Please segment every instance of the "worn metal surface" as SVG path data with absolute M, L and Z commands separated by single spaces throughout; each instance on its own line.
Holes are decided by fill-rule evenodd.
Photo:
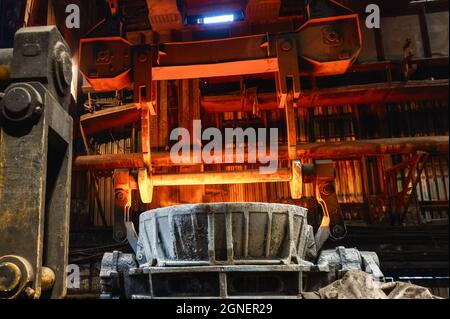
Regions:
M 119 299 L 125 297 L 124 282 L 123 277 L 130 278 L 128 277 L 129 269 L 137 267 L 137 264 L 134 256 L 130 254 L 124 254 L 115 250 L 113 253 L 107 253 L 103 256 L 102 263 L 102 267 L 99 275 L 101 279 L 102 289 L 102 293 L 101 298 L 106 299 Z M 146 286 L 146 282 L 138 282 L 131 288 L 127 279 L 125 283 L 127 289 L 132 289 L 137 291 L 141 291 L 140 286 Z
M 70 101 L 70 86 L 72 78 L 72 64 L 70 52 L 65 41 L 55 26 L 41 26 L 43 27 L 22 28 L 16 33 L 14 43 L 14 55 L 11 66 L 11 77 L 16 82 L 20 82 L 39 81 L 49 91 L 66 112 Z
M 40 269 L 42 265 L 50 266 L 59 276 L 54 291 L 55 296 L 62 296 L 65 292 L 65 267 L 67 259 L 69 216 L 70 187 L 72 142 L 72 119 L 43 87 L 39 84 L 35 84 L 45 99 L 44 110 L 39 122 L 32 126 L 27 134 L 20 136 L 16 136 L 17 130 L 10 131 L 7 125 L 3 125 L 2 140 L 0 148 L 0 226 L 0 255 L 14 254 L 24 257 L 31 262 L 36 272 L 34 287 L 36 291 L 36 298 L 40 296 Z
M 1 109 L 2 117 L 8 121 L 16 123 L 20 125 L 21 122 L 38 119 L 42 113 L 43 103 L 41 95 L 32 85 L 25 83 L 15 83 L 10 85 L 5 92 Z
M 319 274 L 312 274 L 307 283 L 307 291 L 311 292 L 316 291 L 341 278 L 349 271 L 356 270 L 365 272 L 370 275 L 373 279 L 381 281 L 384 280 L 384 276 L 380 269 L 380 263 L 377 254 L 373 252 L 361 251 L 355 248 L 347 248 L 340 246 L 330 250 L 322 250 L 319 255 L 316 261 L 316 265 L 321 269 L 324 267 L 329 267 L 330 271 Z
M 168 267 L 163 267 L 144 265 L 137 267 L 134 255 L 119 252 L 107 253 L 103 256 L 101 273 L 102 293 L 100 299 L 145 299 L 198 298 L 224 299 L 241 298 L 280 298 L 284 299 L 295 298 L 311 298 L 312 291 L 316 291 L 345 276 L 350 271 L 363 271 L 374 280 L 383 280 L 383 275 L 379 270 L 379 263 L 376 254 L 371 252 L 360 252 L 355 249 L 346 249 L 341 247 L 335 251 L 324 251 L 316 265 L 310 262 L 302 261 L 298 264 L 276 265 L 215 265 L 203 266 L 199 265 Z
M 125 240 L 127 232 L 125 225 L 125 221 L 127 217 L 129 209 L 131 205 L 131 195 L 132 187 L 130 184 L 130 178 L 128 170 L 115 170 L 113 179 L 114 183 L 115 200 L 114 201 L 114 215 L 113 236 L 116 241 L 121 242 Z
M 5 98 L 1 101 L 2 116 L 1 120 L 2 130 L 0 149 L 0 256 L 14 255 L 30 264 L 33 274 L 27 283 L 13 296 L 18 296 L 22 293 L 33 298 L 45 297 L 60 298 L 66 294 L 66 267 L 68 259 L 68 238 L 72 156 L 72 119 L 67 112 L 69 102 L 71 76 L 71 65 L 69 49 L 56 27 L 34 27 L 19 30 L 15 38 L 11 77 L 14 82 L 6 91 Z M 44 266 L 50 268 L 54 274 L 54 278 L 45 270 Z
M 102 269 L 100 274 L 102 286 L 101 299 L 140 299 L 163 298 L 235 298 L 239 297 L 256 298 L 260 297 L 299 298 L 303 288 L 303 277 L 305 273 L 310 272 L 326 274 L 330 269 L 327 265 L 318 266 L 305 262 L 294 265 L 233 265 L 211 266 L 165 267 L 136 267 L 136 262 L 133 255 L 114 252 L 105 254 L 102 261 Z
M 382 280 L 383 275 L 380 269 L 380 263 L 376 254 L 372 252 L 368 252 L 360 251 L 355 248 L 346 248 L 341 246 L 331 250 L 325 250 L 321 252 L 317 261 L 317 265 L 327 265 L 337 268 L 339 272 L 343 273 L 352 269 L 362 270 L 373 275 L 376 278 Z
M 108 299 L 200 298 L 302 298 L 305 291 L 317 290 L 342 277 L 349 270 L 363 270 L 378 279 L 383 279 L 377 255 L 371 252 L 360 252 L 356 249 L 346 249 L 342 247 L 321 253 L 316 264 L 306 260 L 316 261 L 316 247 L 314 243 L 312 227 L 306 224 L 306 209 L 297 206 L 261 203 L 218 203 L 214 204 L 184 205 L 157 209 L 141 214 L 139 236 L 135 255 L 118 252 L 106 253 L 103 258 L 100 275 L 102 286 L 101 298 Z M 315 172 L 306 172 L 305 176 L 309 177 L 313 174 L 323 182 L 328 176 L 326 163 Z
M 19 256 L 10 255 L 0 256 L 0 299 L 13 298 L 17 297 L 24 293 L 32 296 L 34 290 L 29 287 L 34 277 L 34 272 L 30 263 L 25 259 Z
M 141 214 L 140 223 L 137 259 L 140 264 L 167 266 L 233 264 L 284 264 L 299 263 L 305 256 L 307 236 L 306 209 L 297 206 L 261 203 L 219 203 L 215 204 L 184 205 L 158 209 Z

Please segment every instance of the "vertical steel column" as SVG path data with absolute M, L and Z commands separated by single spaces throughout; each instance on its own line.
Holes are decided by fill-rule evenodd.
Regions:
M 21 29 L 16 33 L 11 71 L 11 79 L 13 83 L 6 90 L 0 106 L 2 132 L 0 148 L 0 270 L 2 281 L 0 281 L 0 298 L 15 298 L 25 296 L 32 298 L 60 298 L 66 295 L 66 266 L 68 261 L 69 211 L 71 181 L 73 121 L 67 112 L 70 95 L 70 85 L 72 77 L 70 52 L 67 45 L 56 27 L 35 27 Z

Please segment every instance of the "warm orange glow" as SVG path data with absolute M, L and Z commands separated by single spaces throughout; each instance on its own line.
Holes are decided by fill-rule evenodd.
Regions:
M 258 74 L 276 72 L 278 72 L 278 58 L 269 58 L 267 59 L 250 60 L 231 62 L 183 66 L 172 66 L 154 67 L 152 70 L 152 79 L 156 81 L 159 80 L 187 79 L 194 78 L 204 78 L 220 76 L 230 76 L 239 75 Z

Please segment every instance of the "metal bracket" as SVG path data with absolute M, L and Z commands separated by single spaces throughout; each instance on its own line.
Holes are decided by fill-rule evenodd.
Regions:
M 347 232 L 342 213 L 335 190 L 334 181 L 334 166 L 331 160 L 315 161 L 316 197 L 322 208 L 323 214 L 322 222 L 316 234 L 316 244 L 319 250 L 327 238 L 329 237 L 334 240 L 339 240 L 345 237 Z
M 55 26 L 23 28 L 16 33 L 11 68 L 11 84 L 7 89 L 1 103 L 1 117 L 2 137 L 0 145 L 0 259 L 2 263 L 0 267 L 18 278 L 27 278 L 27 285 L 19 285 L 12 290 L 0 285 L 1 298 L 15 297 L 24 295 L 31 298 L 63 298 L 66 293 L 66 266 L 68 262 L 68 250 L 72 155 L 72 139 L 73 121 L 68 113 L 71 78 L 72 80 L 70 53 L 69 48 Z M 4 264 L 7 256 L 9 265 Z
M 288 106 L 288 96 L 289 92 L 292 91 L 294 101 L 300 97 L 300 74 L 298 60 L 297 44 L 295 36 L 285 35 L 277 38 L 276 41 L 276 50 L 278 61 L 277 85 L 277 89 L 279 98 L 279 107 L 283 108 Z M 289 103 L 293 103 L 293 101 L 289 102 Z
M 327 239 L 339 240 L 346 236 L 346 228 L 335 190 L 334 185 L 334 166 L 332 160 L 327 160 L 317 161 L 313 164 L 302 165 L 299 160 L 294 160 L 291 165 L 292 175 L 290 183 L 291 195 L 293 199 L 299 199 L 302 195 L 302 188 L 304 183 L 315 183 L 315 196 L 322 208 L 323 214 L 321 224 L 315 235 L 315 240 L 318 251 L 321 248 Z

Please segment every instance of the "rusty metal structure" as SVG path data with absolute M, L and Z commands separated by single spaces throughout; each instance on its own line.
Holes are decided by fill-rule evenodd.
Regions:
M 9 49 L 0 51 L 3 60 L 9 60 L 11 84 L 7 87 L 0 103 L 1 112 L 0 181 L 0 298 L 17 298 L 23 296 L 34 298 L 46 297 L 61 298 L 66 295 L 66 267 L 68 263 L 68 239 L 72 154 L 72 119 L 68 113 L 70 86 L 72 76 L 70 50 L 56 27 L 44 26 L 20 29 L 15 36 L 13 53 Z
M 317 249 L 318 240 L 314 241 L 312 227 L 307 224 L 307 209 L 292 205 L 259 203 L 216 203 L 212 204 L 184 205 L 153 210 L 141 214 L 139 234 L 134 249 L 137 255 L 125 254 L 118 251 L 104 254 L 100 276 L 102 281 L 102 299 L 119 298 L 140 299 L 163 298 L 190 298 L 194 297 L 213 298 L 261 298 L 301 298 L 304 291 L 326 284 L 341 277 L 341 272 L 350 269 L 364 270 L 379 279 L 383 277 L 376 254 L 341 247 L 335 251 L 323 250 L 318 258 Z M 313 264 L 310 260 L 317 260 L 318 264 Z
M 448 120 L 448 38 L 448 0 L 427 2 L 373 0 L 222 0 L 218 1 L 188 0 L 104 0 L 33 0 L 12 2 L 0 0 L 3 15 L 22 21 L 27 27 L 17 32 L 11 44 L 11 32 L 0 32 L 0 45 L 14 49 L 0 49 L 0 91 L 2 124 L 0 150 L 0 297 L 61 297 L 65 295 L 64 265 L 68 263 L 89 264 L 89 291 L 102 291 L 102 298 L 131 298 L 275 296 L 302 298 L 302 294 L 341 277 L 343 270 L 353 268 L 374 273 L 374 277 L 448 276 Z M 196 120 L 201 120 L 202 128 L 216 128 L 222 132 L 230 128 L 278 128 L 277 154 L 258 154 L 256 160 L 277 160 L 277 171 L 262 175 L 247 143 L 222 146 L 233 148 L 233 157 L 222 154 L 211 163 L 195 157 L 207 140 L 191 137 L 180 164 L 172 161 L 169 149 L 176 143 L 169 138 L 173 129 L 181 127 L 194 136 Z M 80 29 L 68 29 L 63 13 L 67 4 L 76 4 L 83 14 Z M 366 5 L 376 3 L 382 11 L 381 28 L 366 27 Z M 22 248 L 21 224 L 26 225 L 35 245 Z M 69 213 L 70 201 L 71 257 L 67 261 Z M 24 207 L 10 222 L 19 202 Z M 104 254 L 100 274 L 94 272 Z M 188 285 L 188 281 L 196 282 L 197 291 Z M 364 252 L 346 249 L 341 246 L 356 247 Z M 218 18 L 231 20 L 208 24 Z M 262 249 L 259 254 L 249 252 L 254 248 Z M 239 285 L 245 276 L 249 285 Z M 2 243 L 13 242 L 16 249 Z M 301 227 L 294 219 L 301 216 Z

